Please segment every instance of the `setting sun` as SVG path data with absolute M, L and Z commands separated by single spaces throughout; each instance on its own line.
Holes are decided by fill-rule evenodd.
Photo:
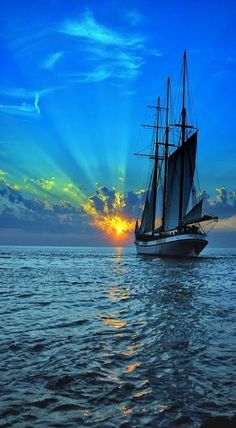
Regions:
M 123 238 L 127 232 L 132 232 L 134 228 L 134 220 L 131 220 L 123 217 L 119 215 L 111 216 L 113 215 L 108 215 L 101 218 L 101 217 L 94 220 L 93 224 L 101 229 L 107 234 L 117 238 Z
M 117 235 L 121 235 L 123 232 L 123 230 L 121 226 L 117 225 L 116 227 L 116 231 Z

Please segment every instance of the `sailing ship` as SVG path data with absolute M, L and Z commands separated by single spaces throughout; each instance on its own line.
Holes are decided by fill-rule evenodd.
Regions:
M 198 129 L 187 123 L 186 93 L 187 81 L 187 59 L 185 50 L 183 58 L 181 100 L 180 122 L 173 125 L 169 124 L 170 106 L 170 77 L 167 81 L 167 87 L 166 104 L 164 108 L 165 114 L 165 126 L 161 126 L 160 120 L 163 108 L 160 104 L 160 96 L 155 107 L 156 111 L 156 121 L 154 125 L 143 125 L 154 129 L 154 151 L 151 155 L 138 153 L 137 155 L 146 156 L 153 160 L 153 165 L 141 219 L 137 219 L 135 227 L 135 245 L 138 254 L 160 256 L 187 257 L 198 256 L 208 243 L 207 235 L 202 226 L 203 222 L 216 222 L 218 218 L 208 214 L 203 214 L 203 198 L 196 195 L 195 178 L 197 143 Z M 170 144 L 169 139 L 170 133 L 176 129 L 180 130 L 177 144 Z M 161 221 L 158 227 L 156 226 L 157 208 L 159 208 Z M 162 195 L 158 192 L 162 187 Z M 162 132 L 162 142 L 160 137 Z

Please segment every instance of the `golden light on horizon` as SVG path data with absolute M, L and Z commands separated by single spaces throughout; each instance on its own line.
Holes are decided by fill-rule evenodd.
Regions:
M 90 198 L 84 203 L 81 206 L 86 213 L 91 217 L 91 222 L 90 224 L 98 228 L 103 231 L 106 236 L 113 240 L 118 241 L 123 244 L 130 239 L 130 233 L 134 232 L 135 219 L 126 218 L 124 214 L 120 213 L 125 206 L 125 195 L 117 191 L 113 187 L 114 195 L 113 193 L 114 200 L 111 202 L 109 202 L 109 196 L 104 192 L 102 188 L 97 189 L 96 199 L 97 197 L 103 204 L 102 212 L 96 208 L 93 198 Z
M 131 220 L 120 215 L 110 215 L 112 214 L 101 217 L 100 215 L 99 217 L 94 219 L 92 224 L 98 227 L 104 231 L 107 234 L 113 237 L 114 238 L 124 238 L 126 234 L 132 232 L 134 229 L 134 220 Z

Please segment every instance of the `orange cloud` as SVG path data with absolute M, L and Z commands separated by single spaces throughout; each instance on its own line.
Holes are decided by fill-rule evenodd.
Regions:
M 135 220 L 127 217 L 122 213 L 122 209 L 126 206 L 125 197 L 123 193 L 117 191 L 114 187 L 110 193 L 109 193 L 108 189 L 106 189 L 99 187 L 96 193 L 96 197 L 90 197 L 87 202 L 81 205 L 84 210 L 92 219 L 90 224 L 102 230 L 109 238 L 121 241 L 122 239 L 124 242 L 129 240 L 129 233 L 133 232 Z M 99 209 L 95 203 L 95 199 L 101 201 L 102 204 Z

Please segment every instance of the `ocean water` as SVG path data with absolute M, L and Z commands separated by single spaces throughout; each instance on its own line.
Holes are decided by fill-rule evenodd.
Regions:
M 65 248 L 43 247 L 0 247 L 0 427 L 157 427 L 200 427 L 206 420 L 218 416 L 231 419 L 236 413 L 236 249 L 210 249 L 197 259 L 161 259 L 136 256 L 134 248 Z

